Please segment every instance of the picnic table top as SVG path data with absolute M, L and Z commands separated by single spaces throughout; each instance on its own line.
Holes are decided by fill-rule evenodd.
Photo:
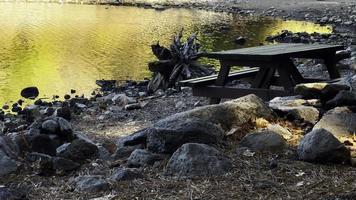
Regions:
M 271 60 L 276 58 L 287 57 L 317 57 L 320 55 L 327 53 L 335 53 L 335 51 L 344 49 L 342 45 L 337 45 L 315 44 L 307 44 L 283 43 L 279 44 L 261 46 L 230 50 L 217 52 L 213 52 L 203 55 L 210 58 L 222 59 L 235 60 Z

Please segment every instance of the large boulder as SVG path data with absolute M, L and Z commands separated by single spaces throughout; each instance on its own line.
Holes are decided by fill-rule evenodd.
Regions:
M 165 169 L 165 173 L 168 175 L 183 177 L 206 176 L 212 176 L 221 175 L 228 172 L 232 167 L 232 163 L 230 159 L 216 149 L 212 147 L 205 144 L 188 143 L 181 146 L 171 157 Z
M 89 159 L 93 159 L 97 158 L 99 154 L 98 149 L 96 145 L 81 139 L 74 139 L 70 144 L 66 146 L 66 148 L 59 153 L 58 156 L 72 160 L 76 162 L 83 163 L 87 160 Z
M 209 122 L 204 121 L 199 119 L 181 119 L 173 123 L 169 124 L 165 123 L 163 125 L 157 124 L 153 126 L 158 128 L 151 128 L 147 136 L 147 148 L 151 151 L 157 153 L 172 153 L 178 149 L 182 145 L 186 143 L 197 143 L 212 144 L 216 144 L 222 140 L 224 134 L 223 130 L 219 127 Z
M 143 149 L 137 149 L 133 151 L 127 161 L 127 162 L 130 167 L 140 167 L 150 165 L 152 165 L 157 161 L 163 160 L 167 157 L 161 154 L 156 154 Z
M 257 132 L 251 133 L 247 135 L 240 141 L 239 145 L 243 147 L 246 147 L 253 151 L 258 152 L 265 152 L 280 153 L 284 151 L 287 147 L 287 145 L 286 141 L 280 134 L 270 131 L 260 131 L 262 132 Z
M 264 101 L 255 95 L 251 94 L 246 96 L 219 104 L 215 105 L 209 105 L 196 108 L 195 109 L 175 114 L 158 122 L 161 126 L 165 123 L 172 124 L 180 119 L 184 119 L 193 118 L 198 119 L 215 124 L 219 125 L 225 130 L 231 130 L 232 127 L 236 127 L 248 123 L 256 118 L 272 119 L 272 112 L 264 102 Z
M 298 155 L 301 160 L 304 160 L 309 162 L 326 163 L 332 162 L 333 163 L 350 163 L 350 151 L 336 138 L 328 131 L 324 129 L 315 129 L 304 136 L 300 142 L 298 149 Z
M 7 136 L 2 135 L 1 137 L 0 135 L 0 151 L 4 153 L 4 155 L 5 155 L 11 158 L 17 158 L 17 157 L 19 153 L 19 149 L 17 145 Z
M 353 135 L 356 131 L 356 113 L 355 113 L 348 108 L 346 107 L 337 107 L 333 109 L 326 112 L 319 122 L 313 127 L 313 130 L 322 128 L 328 131 L 334 135 L 335 136 L 349 136 Z

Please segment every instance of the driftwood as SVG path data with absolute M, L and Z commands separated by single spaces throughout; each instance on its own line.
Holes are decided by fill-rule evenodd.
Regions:
M 196 35 L 192 34 L 184 43 L 181 42 L 183 29 L 178 35 L 174 37 L 173 41 L 169 49 L 159 45 L 159 41 L 157 44 L 151 45 L 152 51 L 158 60 L 148 63 L 149 70 L 153 72 L 153 77 L 148 85 L 148 91 L 153 92 L 159 89 L 163 89 L 164 90 L 171 87 L 176 87 L 178 82 L 182 80 L 204 76 L 210 75 L 215 73 L 211 66 L 199 64 L 197 60 L 201 54 L 199 51 L 200 45 L 196 43 L 197 39 Z

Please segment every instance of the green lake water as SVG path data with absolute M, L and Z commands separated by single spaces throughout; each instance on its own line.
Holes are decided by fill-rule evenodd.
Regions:
M 187 35 L 196 31 L 205 50 L 210 51 L 224 50 L 242 47 L 234 44 L 234 38 L 241 36 L 247 38 L 247 46 L 255 46 L 265 42 L 266 37 L 284 30 L 327 33 L 331 32 L 330 27 L 320 26 L 312 23 L 296 21 L 285 21 L 277 19 L 253 17 L 246 17 L 225 13 L 217 13 L 209 11 L 182 9 L 170 9 L 162 11 L 132 7 L 123 7 L 88 5 L 37 3 L 0 3 L 0 104 L 21 98 L 19 94 L 22 88 L 35 85 L 39 88 L 41 97 L 50 97 L 55 94 L 62 96 L 73 88 L 77 90 L 79 94 L 89 94 L 96 87 L 95 80 L 100 79 L 113 79 L 120 80 L 131 79 L 140 80 L 146 77 L 150 77 L 150 73 L 147 69 L 147 63 L 155 59 L 151 52 L 150 45 L 158 41 L 165 46 L 169 45 L 172 37 L 183 27 Z

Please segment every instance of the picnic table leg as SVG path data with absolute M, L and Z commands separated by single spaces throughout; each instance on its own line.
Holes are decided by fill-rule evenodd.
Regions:
M 293 78 L 296 83 L 301 83 L 305 82 L 305 79 L 304 78 L 300 73 L 297 68 L 294 64 L 292 60 L 293 59 L 288 59 L 284 61 L 285 66 Z
M 230 70 L 231 66 L 223 61 L 220 61 L 220 68 L 217 79 L 215 83 L 216 86 L 224 86 L 226 84 L 228 75 L 229 75 Z M 211 98 L 210 100 L 210 104 L 216 104 L 220 103 L 221 99 L 222 98 Z
M 276 66 L 272 64 L 271 66 L 267 68 L 267 66 L 263 67 L 260 67 L 260 69 L 256 76 L 251 85 L 252 88 L 269 88 L 271 84 L 271 81 L 275 74 L 276 68 Z
M 326 66 L 329 73 L 330 79 L 333 79 L 340 78 L 340 74 L 337 68 L 336 67 L 336 57 L 335 53 L 331 53 L 333 54 L 329 54 L 324 57 L 324 62 Z

